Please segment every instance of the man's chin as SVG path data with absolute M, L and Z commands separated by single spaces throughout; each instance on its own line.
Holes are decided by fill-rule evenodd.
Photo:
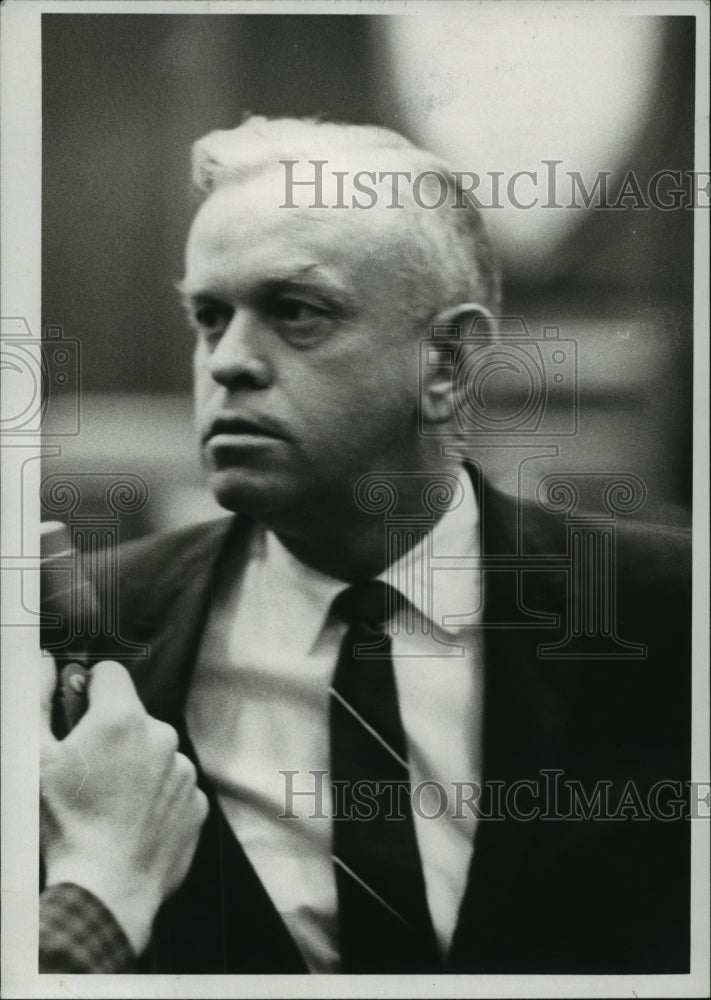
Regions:
M 256 473 L 252 470 L 248 472 L 230 469 L 210 472 L 209 484 L 216 500 L 221 506 L 232 512 L 247 514 L 257 519 L 289 506 L 289 493 L 293 492 L 279 477 Z

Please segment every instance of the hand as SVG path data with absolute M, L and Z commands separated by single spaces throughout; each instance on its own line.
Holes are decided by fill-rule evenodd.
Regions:
M 206 797 L 197 787 L 195 767 L 185 756 L 177 752 L 178 738 L 174 728 L 149 716 L 140 701 L 128 672 L 118 663 L 104 660 L 90 670 L 87 713 L 63 741 L 55 740 L 50 727 L 52 697 L 57 672 L 50 657 L 43 657 L 40 783 L 40 840 L 49 885 L 71 881 L 90 891 L 109 908 L 121 926 L 138 956 L 146 947 L 155 915 L 163 900 L 178 888 L 188 871 L 208 809 Z

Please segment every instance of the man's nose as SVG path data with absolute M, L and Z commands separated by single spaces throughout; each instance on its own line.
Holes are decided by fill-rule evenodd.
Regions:
M 258 319 L 249 309 L 239 309 L 235 313 L 210 356 L 209 365 L 210 374 L 215 381 L 228 388 L 242 383 L 251 387 L 263 388 L 269 385 L 271 378 L 271 368 L 266 355 L 266 345 L 260 333 Z

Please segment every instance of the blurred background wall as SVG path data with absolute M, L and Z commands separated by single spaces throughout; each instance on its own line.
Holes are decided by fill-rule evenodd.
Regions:
M 631 169 L 643 189 L 656 171 L 693 169 L 694 131 L 694 18 L 683 17 L 545 17 L 462 4 L 459 13 L 383 16 L 43 14 L 43 324 L 80 344 L 80 434 L 62 439 L 62 456 L 45 462 L 45 472 L 133 472 L 148 482 L 151 500 L 142 513 L 124 520 L 123 537 L 178 525 L 220 513 L 203 486 L 191 424 L 189 337 L 172 283 L 181 276 L 184 241 L 195 205 L 189 186 L 189 150 L 192 142 L 211 129 L 233 127 L 248 112 L 274 116 L 309 115 L 390 126 L 446 156 L 455 169 L 511 176 L 517 169 L 544 172 L 543 160 L 560 160 L 559 171 L 579 171 L 589 186 L 598 171 L 609 171 L 612 192 Z M 633 471 L 648 485 L 647 517 L 680 523 L 689 517 L 691 485 L 693 213 L 687 210 L 518 209 L 508 204 L 483 212 L 505 269 L 505 314 L 524 317 L 534 338 L 548 325 L 577 343 L 580 411 L 577 435 L 555 441 L 559 455 L 528 463 L 527 477 L 551 470 Z M 47 431 L 73 401 L 53 387 Z M 505 489 L 516 489 L 501 460 L 492 470 Z

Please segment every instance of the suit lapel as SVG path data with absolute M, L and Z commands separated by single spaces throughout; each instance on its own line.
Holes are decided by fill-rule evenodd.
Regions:
M 564 624 L 566 593 L 565 571 L 548 569 L 520 571 L 508 569 L 503 571 L 493 570 L 485 574 L 484 622 L 485 636 L 485 770 L 493 777 L 521 778 L 557 759 L 566 733 L 573 682 L 571 671 L 557 662 L 539 659 L 538 647 Z M 565 536 L 559 537 L 545 514 L 532 507 L 521 508 L 517 500 L 491 490 L 484 525 L 483 551 L 488 556 L 513 554 L 539 557 L 565 555 Z
M 510 909 L 514 905 L 517 885 L 526 867 L 534 863 L 539 824 L 508 817 L 505 792 L 516 781 L 541 779 L 540 771 L 560 765 L 566 738 L 573 679 L 559 664 L 539 660 L 537 646 L 552 634 L 532 617 L 529 625 L 520 625 L 530 611 L 559 616 L 565 612 L 565 575 L 559 571 L 527 572 L 526 587 L 516 586 L 515 571 L 488 570 L 484 575 L 484 632 L 485 690 L 483 760 L 484 791 L 480 802 L 485 816 L 497 817 L 480 819 L 475 839 L 475 850 L 449 958 L 448 971 L 474 971 L 486 968 L 487 959 L 506 936 Z M 479 493 L 482 526 L 481 551 L 485 556 L 532 554 L 551 555 L 561 551 L 541 513 L 531 507 L 523 513 L 527 520 L 522 526 L 519 502 L 486 486 Z M 530 800 L 521 795 L 521 808 L 527 808 Z M 525 607 L 514 600 L 525 595 Z M 501 792 L 492 791 L 500 782 Z
M 510 779 L 535 777 L 535 770 L 557 759 L 567 730 L 570 701 L 575 681 L 569 668 L 556 661 L 539 659 L 538 646 L 555 635 L 564 623 L 566 596 L 566 572 L 547 568 L 522 571 L 512 568 L 494 568 L 485 570 L 483 619 L 485 668 L 485 702 L 484 769 L 486 776 Z M 512 556 L 540 557 L 565 555 L 565 533 L 561 534 L 559 523 L 542 512 L 484 484 L 478 489 L 481 512 L 480 550 L 485 557 Z
M 184 706 L 203 631 L 207 620 L 214 591 L 216 576 L 225 559 L 238 557 L 248 538 L 250 523 L 246 518 L 222 520 L 206 526 L 204 533 L 199 534 L 155 571 L 155 579 L 151 580 L 150 593 L 156 595 L 155 600 L 147 600 L 133 617 L 136 633 L 149 646 L 149 658 L 133 666 L 133 677 L 142 700 L 151 714 L 175 725 L 182 724 Z M 150 578 L 151 567 L 145 571 Z

